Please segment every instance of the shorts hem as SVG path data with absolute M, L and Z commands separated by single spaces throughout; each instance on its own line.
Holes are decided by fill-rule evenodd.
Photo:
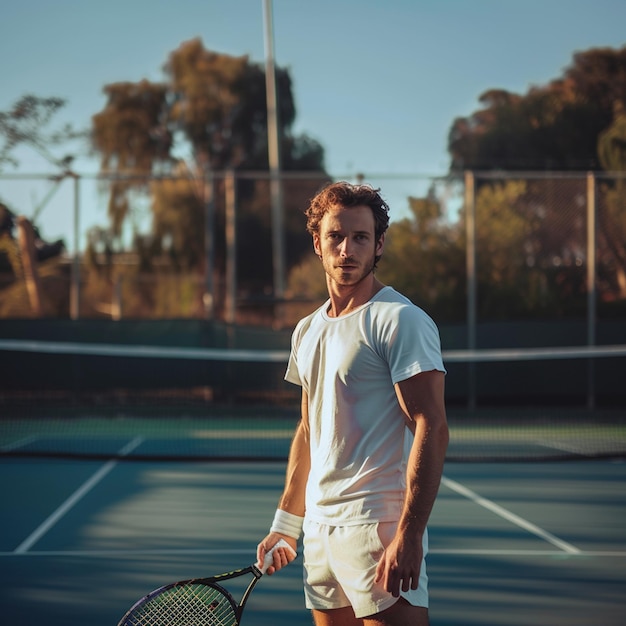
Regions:
M 366 617 L 375 615 L 393 606 L 400 598 L 392 597 L 383 600 L 376 604 L 373 604 L 368 607 L 353 607 L 353 610 L 357 619 L 361 619 Z
M 361 608 L 353 607 L 353 610 L 357 619 L 361 619 L 378 614 L 392 607 L 400 598 L 391 596 L 391 597 L 381 600 L 377 605 L 372 605 L 368 608 Z M 412 606 L 428 609 L 429 607 L 427 602 L 413 600 L 402 592 L 400 597 L 401 597 L 405 600 Z
M 305 609 L 312 610 L 325 611 L 344 608 L 353 606 L 349 603 L 339 606 L 331 603 L 331 604 L 322 607 L 320 602 L 314 603 L 309 600 L 308 596 L 305 596 Z

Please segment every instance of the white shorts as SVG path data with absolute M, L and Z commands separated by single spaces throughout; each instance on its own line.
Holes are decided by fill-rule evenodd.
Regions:
M 390 543 L 395 533 L 397 522 L 387 522 L 338 527 L 321 524 L 307 520 L 304 526 L 303 552 L 304 560 L 304 585 L 306 605 L 308 609 L 326 610 L 352 606 L 356 619 L 378 613 L 392 606 L 397 600 L 379 584 L 374 582 L 377 566 L 384 549 Z M 424 559 L 421 566 L 418 590 L 401 591 L 401 596 L 414 606 L 428 607 L 428 581 Z M 428 548 L 428 537 L 425 531 L 423 542 L 425 560 Z

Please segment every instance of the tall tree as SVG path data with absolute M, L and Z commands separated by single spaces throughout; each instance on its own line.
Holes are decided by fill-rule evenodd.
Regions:
M 504 90 L 489 90 L 478 98 L 483 107 L 468 117 L 459 118 L 454 121 L 449 134 L 448 147 L 451 157 L 450 170 L 457 171 L 465 169 L 484 170 L 493 169 L 516 170 L 585 170 L 600 169 L 596 147 L 599 134 L 611 123 L 615 102 L 626 104 L 626 46 L 618 50 L 607 48 L 591 50 L 574 54 L 572 65 L 565 70 L 564 75 L 545 86 L 531 88 L 525 95 L 514 94 Z
M 387 235 L 384 258 L 378 271 L 382 280 L 395 286 L 410 298 L 439 319 L 449 322 L 457 322 L 463 319 L 465 310 L 464 301 L 464 263 L 463 234 L 457 224 L 450 222 L 432 187 L 425 198 L 409 197 L 411 217 L 390 223 Z
M 179 268 L 203 268 L 205 206 L 211 196 L 216 210 L 215 239 L 217 268 L 223 264 L 224 246 L 223 235 L 224 205 L 221 173 L 228 171 L 268 170 L 267 114 L 264 69 L 246 56 L 236 57 L 207 50 L 198 38 L 184 43 L 170 55 L 164 67 L 164 83 L 120 83 L 106 86 L 107 106 L 93 118 L 93 145 L 100 156 L 103 171 L 117 176 L 111 187 L 110 213 L 114 230 L 118 234 L 138 194 L 149 194 L 152 205 L 152 244 L 147 249 L 167 252 Z M 271 224 L 266 181 L 241 180 L 237 188 L 239 237 L 244 242 L 254 241 L 256 245 L 241 245 L 239 252 L 246 272 L 254 284 L 271 283 L 271 268 L 259 262 L 258 248 L 269 249 L 271 238 Z M 283 170 L 313 170 L 324 176 L 323 148 L 306 135 L 296 136 L 291 131 L 296 114 L 289 73 L 285 69 L 276 68 Z M 319 185 L 319 179 L 295 188 L 285 187 L 285 211 L 288 228 L 308 197 Z M 300 246 L 287 246 L 288 261 L 293 264 L 303 254 Z M 211 187 L 208 181 L 209 173 L 219 173 Z M 298 235 L 305 230 L 299 222 Z
M 105 86 L 104 91 L 107 97 L 107 104 L 101 112 L 92 117 L 92 142 L 101 159 L 102 173 L 115 175 L 111 184 L 108 211 L 114 236 L 119 237 L 122 233 L 123 224 L 129 213 L 129 195 L 133 189 L 146 190 L 148 183 L 148 178 L 156 169 L 166 169 L 171 160 L 172 137 L 167 125 L 166 108 L 168 91 L 166 85 L 153 83 L 145 80 L 138 83 L 118 83 Z
M 604 271 L 603 279 L 610 282 L 612 287 L 622 298 L 626 298 L 626 175 L 616 176 L 614 180 L 608 179 L 603 180 L 601 184 L 604 201 L 598 212 L 599 217 L 600 233 L 607 251 L 603 258 L 604 264 L 614 271 Z M 620 101 L 616 101 L 614 105 L 614 122 L 598 137 L 598 155 L 603 168 L 610 172 L 626 173 L 626 106 Z
M 466 169 L 515 171 L 552 170 L 586 171 L 603 169 L 621 171 L 626 165 L 626 132 L 621 113 L 626 105 L 626 46 L 620 49 L 599 48 L 577 53 L 561 77 L 544 86 L 532 87 L 524 96 L 495 88 L 486 92 L 479 98 L 483 107 L 469 116 L 456 119 L 450 131 L 448 145 L 451 158 L 451 173 Z M 561 259 L 561 251 L 572 245 L 581 247 L 585 234 L 574 220 L 567 221 L 568 214 L 585 196 L 579 184 L 562 181 L 559 185 L 560 199 L 546 197 L 544 183 L 537 181 L 528 184 L 515 203 L 515 211 L 537 225 L 523 245 L 532 251 L 539 251 L 538 264 L 543 266 L 543 281 L 556 281 L 543 293 L 558 293 L 562 304 L 570 297 L 584 300 L 584 281 L 580 267 L 552 266 L 549 258 Z M 598 268 L 601 281 L 610 286 L 611 297 L 626 295 L 626 228 L 624 214 L 624 181 L 618 177 L 614 182 L 603 178 L 598 197 L 598 236 L 600 253 Z M 491 194 L 497 194 L 496 186 L 484 178 L 479 187 L 491 187 Z M 536 274 L 535 270 L 527 272 L 529 277 Z M 477 195 L 488 192 L 478 188 Z M 567 295 L 564 281 L 569 283 Z M 540 212 L 543 219 L 535 221 Z

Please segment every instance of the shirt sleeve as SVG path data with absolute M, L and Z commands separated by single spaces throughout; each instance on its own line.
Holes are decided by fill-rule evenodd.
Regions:
M 392 382 L 395 384 L 423 372 L 436 370 L 446 373 L 442 358 L 440 337 L 438 329 L 433 320 L 421 309 L 413 305 L 401 306 L 393 320 L 385 327 L 383 342 L 385 357 L 388 363 Z
M 286 372 L 284 378 L 286 381 L 297 385 L 302 386 L 302 381 L 299 373 L 297 359 L 297 354 L 302 327 L 302 321 L 295 328 L 291 338 L 291 347 Z

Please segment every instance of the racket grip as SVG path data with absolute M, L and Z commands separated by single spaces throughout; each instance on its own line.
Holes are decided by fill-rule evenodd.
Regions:
M 273 555 L 274 551 L 278 548 L 285 548 L 295 556 L 296 556 L 296 552 L 293 549 L 285 540 L 281 538 L 269 551 L 265 554 L 264 561 L 260 570 L 262 574 L 266 573 L 267 569 L 273 562 Z

